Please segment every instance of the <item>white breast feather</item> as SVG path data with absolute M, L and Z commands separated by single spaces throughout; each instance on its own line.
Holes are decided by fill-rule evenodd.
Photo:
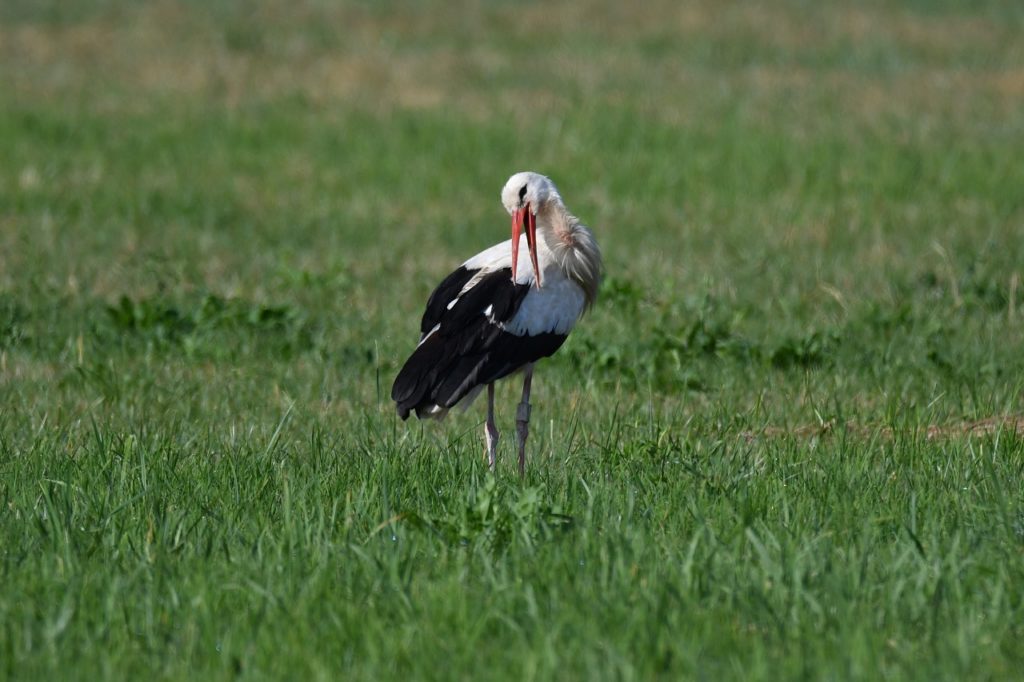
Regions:
M 519 336 L 529 336 L 546 333 L 568 334 L 583 312 L 585 305 L 585 296 L 579 285 L 568 279 L 556 268 L 550 267 L 544 271 L 542 289 L 531 288 L 515 315 L 502 326 L 506 331 Z
M 532 287 L 517 312 L 507 323 L 501 324 L 502 328 L 515 335 L 528 336 L 544 333 L 568 334 L 585 309 L 585 294 L 578 284 L 567 278 L 555 264 L 550 261 L 550 256 L 546 249 L 542 249 L 539 255 L 543 272 L 541 289 L 534 287 L 534 277 L 527 244 L 525 239 L 520 242 L 516 283 Z M 485 276 L 494 270 L 511 267 L 511 239 L 483 251 L 465 262 L 462 267 L 479 271 L 463 288 L 459 296 L 474 286 Z

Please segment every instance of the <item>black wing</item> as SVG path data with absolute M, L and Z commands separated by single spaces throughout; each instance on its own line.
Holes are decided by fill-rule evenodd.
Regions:
M 405 419 L 414 410 L 421 419 L 432 406 L 449 409 L 477 386 L 488 384 L 512 373 L 526 364 L 551 355 L 565 342 L 566 334 L 545 333 L 529 336 L 519 336 L 506 331 L 500 325 L 514 317 L 531 286 L 512 282 L 510 268 L 493 271 L 483 276 L 467 291 L 459 295 L 462 289 L 479 271 L 460 268 L 445 279 L 430 297 L 421 325 L 423 338 L 395 379 L 391 394 L 401 418 Z
M 436 325 L 440 323 L 442 317 L 447 310 L 448 304 L 457 297 L 463 288 L 478 271 L 465 268 L 461 266 L 445 278 L 429 297 L 421 323 L 421 340 Z

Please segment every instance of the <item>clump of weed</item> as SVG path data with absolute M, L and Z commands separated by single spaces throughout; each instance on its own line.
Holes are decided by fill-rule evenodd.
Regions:
M 794 367 L 801 367 L 805 368 L 821 365 L 828 361 L 833 356 L 833 352 L 840 339 L 839 334 L 833 330 L 822 332 L 818 330 L 812 330 L 801 336 L 787 337 L 766 352 L 767 359 L 773 367 L 784 369 Z
M 623 277 L 608 276 L 602 283 L 600 293 L 600 299 L 603 305 L 608 305 L 617 309 L 625 308 L 634 309 L 646 298 L 644 290 L 633 282 Z
M 26 323 L 28 315 L 24 308 L 17 302 L 6 297 L 0 297 L 0 349 L 6 349 L 18 345 L 27 339 Z
M 535 486 L 519 488 L 507 483 L 499 483 L 495 477 L 489 475 L 484 484 L 469 490 L 463 502 L 441 514 L 432 515 L 411 511 L 402 516 L 415 527 L 433 533 L 449 544 L 465 546 L 481 546 L 491 552 L 500 553 L 513 546 L 530 548 L 543 541 L 551 538 L 556 531 L 564 530 L 571 526 L 573 518 L 545 502 L 540 488 Z
M 613 297 L 634 306 L 627 314 L 648 317 L 632 327 L 649 330 L 646 334 L 621 337 L 618 343 L 609 344 L 606 339 L 583 338 L 571 356 L 578 367 L 613 381 L 648 386 L 657 391 L 705 390 L 709 388 L 708 369 L 711 364 L 720 363 L 771 367 L 782 371 L 826 365 L 834 361 L 842 336 L 839 330 L 812 328 L 803 333 L 760 339 L 743 330 L 744 312 L 712 295 L 655 301 L 647 309 L 639 310 L 635 304 L 643 298 L 640 289 L 624 280 L 615 280 L 609 290 Z
M 927 298 L 953 308 L 961 308 L 996 314 L 1006 312 L 1016 306 L 1017 288 L 1019 284 L 1019 274 L 1015 271 L 1016 264 L 1009 260 L 1002 247 L 991 241 L 975 249 L 966 250 L 952 256 L 939 246 L 934 247 L 942 258 L 941 263 L 925 269 L 904 287 L 910 296 L 923 292 Z
M 156 348 L 181 347 L 190 355 L 221 355 L 241 346 L 265 348 L 279 354 L 290 355 L 315 349 L 318 344 L 319 330 L 307 313 L 293 306 L 261 304 L 235 298 L 225 298 L 208 293 L 195 300 L 178 302 L 160 295 L 135 300 L 123 295 L 116 305 L 107 305 L 105 324 L 98 324 L 95 329 L 97 336 L 144 344 Z

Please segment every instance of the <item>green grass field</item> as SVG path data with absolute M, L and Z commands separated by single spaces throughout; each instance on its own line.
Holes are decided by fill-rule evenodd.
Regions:
M 1020 679 L 1024 666 L 1024 17 L 1019 2 L 689 3 L 377 2 L 6 0 L 0 5 L 0 679 L 862 679 Z M 483 403 L 440 424 L 398 421 L 388 397 L 393 376 L 416 342 L 419 315 L 433 285 L 465 258 L 509 235 L 498 191 L 514 170 L 547 173 L 602 243 L 608 273 L 598 304 L 555 357 L 538 365 L 526 481 L 515 476 L 513 424 L 518 382 L 499 388 L 500 467 L 491 477 L 483 460 Z

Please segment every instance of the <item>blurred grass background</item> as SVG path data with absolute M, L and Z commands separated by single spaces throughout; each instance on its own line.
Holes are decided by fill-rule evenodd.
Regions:
M 0 7 L 0 494 L 3 507 L 0 653 L 7 676 L 191 676 L 467 676 L 491 656 L 496 677 L 670 677 L 1009 678 L 1020 663 L 1021 556 L 1024 218 L 1024 10 L 1015 2 L 651 2 L 635 8 L 616 3 L 171 2 L 6 0 Z M 507 236 L 498 193 L 508 174 L 525 168 L 548 174 L 603 245 L 609 275 L 599 304 L 557 356 L 540 366 L 528 483 L 487 479 L 480 456 L 479 407 L 438 427 L 399 424 L 387 399 L 391 378 L 415 342 L 418 317 L 433 285 L 464 258 Z M 509 454 L 515 387 L 503 387 L 500 399 Z

